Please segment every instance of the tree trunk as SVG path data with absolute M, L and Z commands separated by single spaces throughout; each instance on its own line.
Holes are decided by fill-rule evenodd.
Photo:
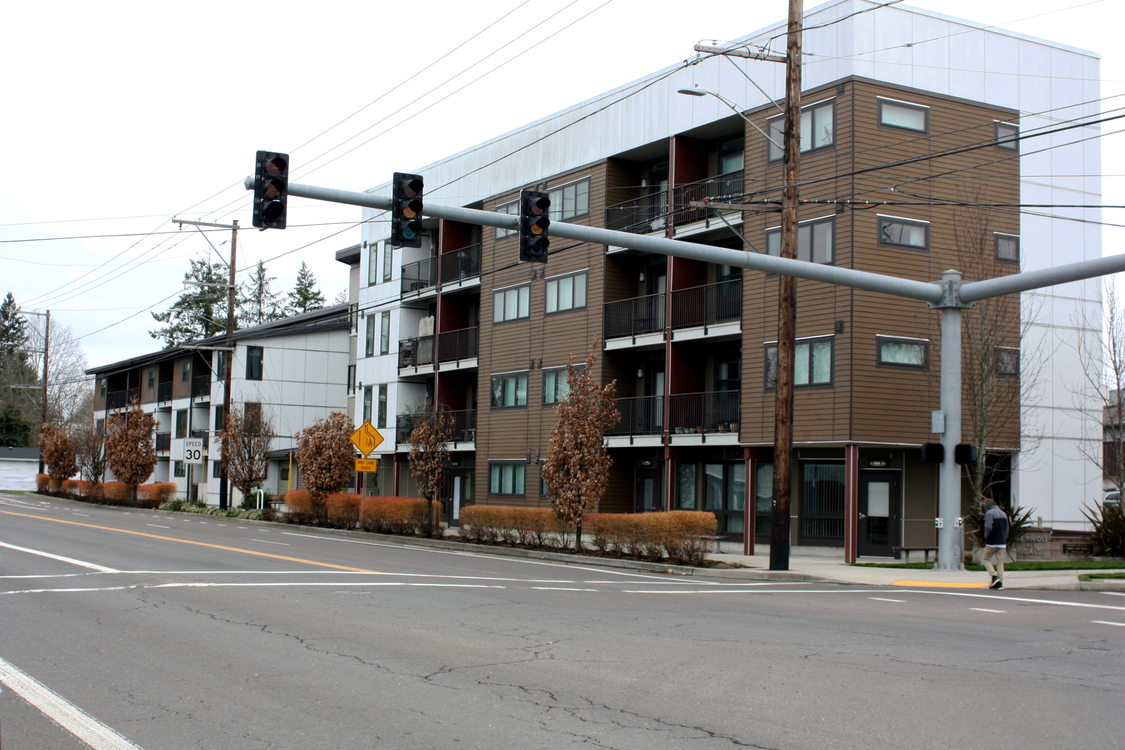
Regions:
M 575 532 L 576 536 L 575 541 L 575 551 L 581 553 L 583 548 L 582 545 L 582 525 L 581 521 L 575 522 Z

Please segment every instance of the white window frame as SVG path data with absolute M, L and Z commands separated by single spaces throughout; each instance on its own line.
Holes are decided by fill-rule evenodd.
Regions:
M 903 369 L 924 370 L 928 369 L 930 343 L 929 339 L 876 334 L 876 361 L 879 366 Z M 884 359 L 883 344 L 893 344 L 910 346 L 919 348 L 921 352 L 921 361 L 917 363 L 894 361 Z
M 547 405 L 556 405 L 566 399 L 570 389 L 567 376 L 567 367 L 560 367 L 544 368 L 543 373 L 543 387 L 542 404 Z M 585 364 L 572 364 L 575 371 L 580 373 L 584 370 Z
M 797 259 L 827 264 L 834 264 L 835 258 L 835 214 L 801 221 L 798 225 L 798 238 Z M 830 241 L 827 260 L 816 260 L 817 248 L 813 243 L 818 238 L 817 231 L 819 225 L 828 225 L 830 229 Z M 766 235 L 766 250 L 767 254 L 780 257 L 781 245 L 780 240 L 781 226 L 767 228 Z M 802 244 L 802 235 L 805 240 Z
M 996 260 L 1001 262 L 1016 263 L 1020 263 L 1020 236 L 1007 233 L 994 232 L 994 238 L 995 256 Z M 1001 254 L 1001 247 L 1002 241 L 1010 241 L 1014 242 L 1014 257 L 1009 257 L 1005 254 Z
M 525 319 L 530 316 L 530 295 L 531 287 L 529 283 L 517 285 L 495 290 L 493 294 L 493 324 Z M 508 317 L 509 301 L 515 298 L 515 316 Z
M 929 133 L 929 119 L 930 106 L 884 97 L 877 97 L 878 109 L 878 119 L 880 126 L 925 134 Z M 918 127 L 894 122 L 888 122 L 885 113 L 889 110 L 918 112 L 922 113 L 922 126 Z
M 526 408 L 528 404 L 529 370 L 507 372 L 491 374 L 489 394 L 490 400 L 490 408 L 495 410 L 504 409 Z M 498 404 L 495 399 L 496 389 L 496 384 L 498 380 L 506 382 L 501 387 L 501 398 Z M 508 380 L 514 384 L 510 394 L 512 397 L 513 403 L 506 403 L 509 393 L 509 389 L 506 384 Z
M 877 244 L 885 246 L 898 247 L 922 251 L 929 250 L 931 242 L 930 231 L 931 224 L 929 221 L 896 216 L 877 214 Z M 922 245 L 886 240 L 883 236 L 884 223 L 891 223 L 922 228 L 924 240 Z
M 526 495 L 526 461 L 521 459 L 513 459 L 511 460 L 499 460 L 489 461 L 489 495 L 520 496 Z
M 545 284 L 545 314 L 559 313 L 586 307 L 588 276 L 587 269 L 578 272 L 570 273 L 548 278 Z M 581 286 L 577 285 L 580 276 Z

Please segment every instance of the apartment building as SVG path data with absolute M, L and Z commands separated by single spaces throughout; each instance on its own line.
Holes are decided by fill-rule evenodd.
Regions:
M 466 503 L 546 504 L 540 473 L 568 363 L 580 363 L 592 341 L 599 344 L 598 379 L 616 382 L 622 421 L 607 437 L 615 467 L 601 511 L 700 509 L 716 512 L 723 536 L 749 545 L 770 536 L 777 276 L 609 245 L 553 240 L 548 264 L 518 264 L 515 232 L 432 219 L 422 249 L 390 247 L 385 223 L 367 222 L 361 250 L 348 259 L 359 276 L 355 414 L 386 430 L 381 473 L 369 487 L 383 494 L 410 494 L 405 458 L 412 414 L 434 402 L 457 424 L 447 500 L 451 520 Z M 1081 223 L 1017 210 L 1020 203 L 1049 203 L 1074 189 L 1096 204 L 1097 177 L 1073 178 L 1076 163 L 1090 176 L 1098 173 L 1096 127 L 1052 133 L 1054 123 L 1095 114 L 1097 59 L 1088 53 L 899 5 L 856 15 L 869 1 L 843 0 L 807 11 L 802 109 L 799 259 L 932 282 L 950 267 L 978 279 L 1101 256 L 1098 234 Z M 437 163 L 416 169 L 435 189 L 425 199 L 514 214 L 520 188 L 548 192 L 552 219 L 749 251 L 779 254 L 782 66 L 755 60 L 713 57 L 666 69 Z M 923 445 L 937 440 L 930 414 L 938 408 L 939 318 L 920 302 L 802 280 L 798 285 L 792 543 L 846 548 L 864 555 L 892 555 L 896 546 L 932 545 L 937 504 L 937 466 L 923 461 Z M 1076 324 L 1099 306 L 1096 281 L 993 302 L 980 310 L 989 338 L 977 354 L 993 377 L 987 452 L 999 478 L 990 491 L 1062 527 L 1081 523 L 1079 507 L 1100 490 L 1098 471 L 1085 457 L 1081 424 L 1097 412 L 1095 404 L 1073 404 L 1069 384 L 1082 381 L 1081 365 L 1058 346 L 1066 337 L 1097 337 L 1099 331 Z M 784 26 L 775 25 L 740 40 L 750 45 L 774 37 Z M 677 94 L 692 87 L 707 91 L 702 97 Z M 1072 208 L 1066 218 L 1094 217 Z
M 174 482 L 179 496 L 218 505 L 221 469 L 220 444 L 216 437 L 224 423 L 225 357 L 232 356 L 231 408 L 264 415 L 274 426 L 267 478 L 262 486 L 273 494 L 283 493 L 298 481 L 295 462 L 289 460 L 295 447 L 295 433 L 331 412 L 347 410 L 347 377 L 349 372 L 350 308 L 345 303 L 240 330 L 234 334 L 234 351 L 228 353 L 224 334 L 88 370 L 95 378 L 100 407 L 94 416 L 100 421 L 127 408 L 134 400 L 156 420 L 157 465 L 149 482 Z M 201 463 L 185 462 L 185 441 L 190 438 L 203 440 L 204 456 Z M 228 500 L 233 506 L 242 502 L 241 493 L 231 485 Z

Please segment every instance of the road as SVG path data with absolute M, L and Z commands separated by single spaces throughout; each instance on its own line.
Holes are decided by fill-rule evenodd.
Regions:
M 189 515 L 115 509 L 0 492 L 0 745 L 4 750 L 111 749 L 519 748 L 937 748 L 1120 747 L 1125 724 L 1125 597 L 1104 592 L 1004 592 L 736 582 L 452 551 L 286 526 Z

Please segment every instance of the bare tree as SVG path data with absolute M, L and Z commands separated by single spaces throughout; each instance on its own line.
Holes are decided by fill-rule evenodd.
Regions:
M 351 418 L 343 412 L 332 412 L 326 419 L 318 419 L 310 426 L 297 433 L 297 460 L 304 484 L 310 494 L 315 509 L 319 512 L 323 511 L 324 501 L 328 494 L 338 491 L 348 484 L 353 475 L 355 450 L 350 440 L 353 429 Z
M 71 477 L 79 471 L 75 459 L 75 451 L 65 430 L 48 423 L 43 423 L 40 428 L 39 447 L 41 458 L 47 465 L 48 474 L 55 485 Z
M 100 481 L 106 469 L 105 448 L 106 435 L 104 427 L 100 429 L 95 423 L 84 423 L 71 429 L 71 440 L 75 450 L 75 457 L 79 472 L 83 479 L 95 483 Z
M 449 465 L 448 444 L 453 434 L 453 420 L 448 414 L 438 411 L 436 405 L 432 405 L 421 414 L 415 416 L 413 428 L 410 435 L 409 471 L 418 488 L 419 494 L 428 502 L 439 499 L 445 472 Z M 427 510 L 426 529 L 432 533 L 432 513 Z
M 1103 283 L 1104 334 L 1099 341 L 1091 342 L 1079 336 L 1076 342 L 1077 353 L 1083 365 L 1085 390 L 1077 398 L 1093 394 L 1093 402 L 1100 405 L 1100 419 L 1083 421 L 1091 432 L 1082 444 L 1085 457 L 1101 470 L 1103 477 L 1119 490 L 1125 489 L 1125 310 L 1112 278 Z
M 601 340 L 595 339 L 590 346 L 584 367 L 580 372 L 568 363 L 567 371 L 568 394 L 556 407 L 557 421 L 552 431 L 548 456 L 542 470 L 553 510 L 559 519 L 574 525 L 576 534 L 575 547 L 582 550 L 581 533 L 583 516 L 596 508 L 605 491 L 612 462 L 605 444 L 605 431 L 620 422 L 621 416 L 615 405 L 616 380 L 601 387 L 597 380 L 597 352 Z
M 128 412 L 110 417 L 106 440 L 106 460 L 115 477 L 129 488 L 130 500 L 135 502 L 137 486 L 144 482 L 153 472 L 157 460 L 153 437 L 156 423 L 152 416 L 144 412 L 135 400 L 131 403 Z
M 266 478 L 268 465 L 267 454 L 272 444 L 273 422 L 259 410 L 246 415 L 242 411 L 233 409 L 225 421 L 224 429 L 217 435 L 221 441 L 222 459 L 225 465 L 229 481 L 246 497 Z

